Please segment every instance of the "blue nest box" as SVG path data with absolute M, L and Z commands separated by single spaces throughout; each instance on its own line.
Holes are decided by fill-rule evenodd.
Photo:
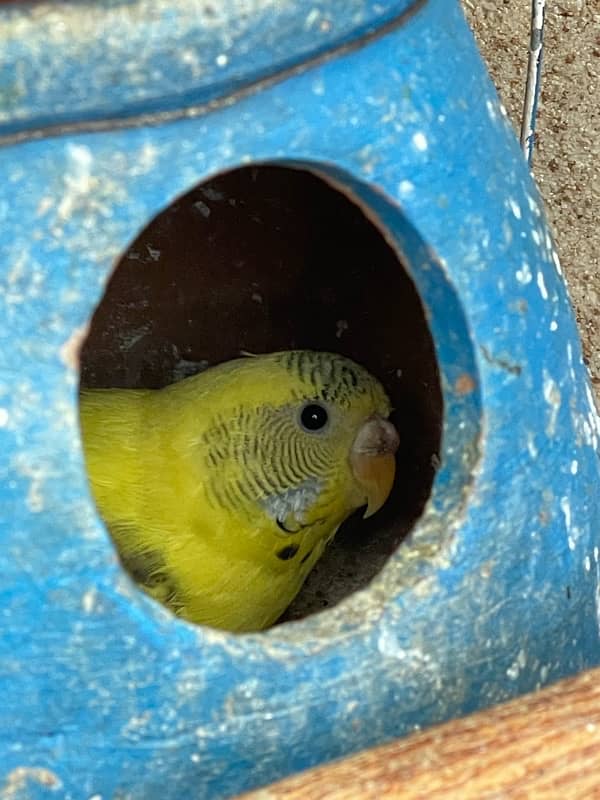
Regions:
M 4 3 L 0 8 L 0 401 L 1 483 L 0 798 L 221 798 L 343 754 L 516 695 L 599 662 L 600 574 L 599 425 L 557 254 L 535 186 L 457 2 L 448 0 L 289 0 Z M 285 622 L 264 633 L 238 636 L 179 621 L 139 590 L 122 568 L 88 490 L 78 424 L 78 385 L 159 385 L 245 349 L 261 352 L 295 346 L 335 350 L 359 359 L 383 381 L 393 398 L 402 441 L 394 496 L 373 529 L 347 532 Z M 330 606 L 316 614 L 311 592 Z M 351 573 L 345 588 L 335 569 Z

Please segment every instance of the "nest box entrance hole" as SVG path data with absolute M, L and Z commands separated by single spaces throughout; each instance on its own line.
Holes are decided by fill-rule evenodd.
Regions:
M 440 450 L 443 407 L 437 363 L 421 300 L 399 257 L 358 204 L 313 172 L 277 163 L 243 167 L 213 177 L 180 197 L 149 222 L 121 258 L 96 309 L 81 355 L 81 386 L 86 387 L 161 387 L 247 351 L 255 354 L 300 348 L 338 352 L 365 366 L 385 386 L 395 408 L 391 418 L 400 434 L 396 481 L 384 509 L 366 522 L 357 515 L 347 520 L 283 619 L 298 618 L 338 602 L 374 577 L 417 520 L 430 493 Z

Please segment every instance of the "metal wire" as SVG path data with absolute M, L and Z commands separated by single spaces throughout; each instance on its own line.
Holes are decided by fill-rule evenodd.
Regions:
M 526 84 L 520 139 L 522 149 L 529 165 L 531 165 L 535 143 L 535 129 L 537 112 L 541 83 L 542 62 L 544 38 L 545 8 L 546 4 L 545 0 L 532 0 L 529 53 Z

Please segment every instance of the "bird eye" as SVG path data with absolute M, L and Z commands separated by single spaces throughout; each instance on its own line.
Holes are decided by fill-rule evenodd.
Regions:
M 329 416 L 327 410 L 322 406 L 316 403 L 310 403 L 303 407 L 300 416 L 300 421 L 303 428 L 309 432 L 315 432 L 324 428 L 328 422 Z

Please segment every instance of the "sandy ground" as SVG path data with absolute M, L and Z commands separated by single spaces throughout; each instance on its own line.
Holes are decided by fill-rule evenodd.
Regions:
M 589 367 L 597 398 L 600 402 L 600 49 L 600 0 L 547 0 L 544 66 L 533 171 L 545 200 L 548 215 L 554 230 L 581 332 L 586 362 Z M 527 0 L 463 0 L 464 7 L 490 71 L 516 129 L 520 127 L 527 61 L 531 2 Z

